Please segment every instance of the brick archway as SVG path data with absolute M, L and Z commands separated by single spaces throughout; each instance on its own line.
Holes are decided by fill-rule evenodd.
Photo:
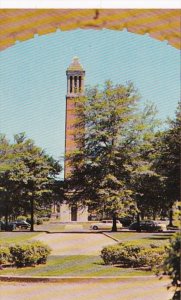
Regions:
M 121 30 L 125 29 L 136 34 L 147 34 L 151 37 L 161 41 L 165 40 L 172 46 L 178 49 L 181 49 L 180 37 L 181 39 L 180 28 L 180 10 L 176 9 L 106 9 L 36 9 L 2 9 L 0 12 L 0 50 L 3 50 L 14 45 L 16 41 L 24 41 L 33 38 L 35 34 L 42 35 L 54 32 L 58 29 L 64 30 L 71 30 L 79 28 L 84 29 L 100 29 L 104 28 L 114 30 Z

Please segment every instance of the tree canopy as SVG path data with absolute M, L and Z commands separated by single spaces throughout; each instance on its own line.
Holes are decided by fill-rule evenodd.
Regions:
M 159 145 L 159 154 L 158 158 L 155 162 L 155 166 L 163 178 L 164 187 L 162 190 L 163 195 L 165 199 L 165 205 L 168 211 L 170 208 L 170 225 L 172 225 L 172 207 L 175 202 L 180 200 L 180 157 L 181 141 L 180 137 L 181 121 L 181 102 L 179 102 L 174 119 L 168 121 L 168 128 L 164 130 L 161 137 L 161 141 Z
M 11 144 L 4 136 L 1 136 L 0 143 L 0 194 L 1 192 L 0 204 L 3 209 L 7 222 L 8 215 L 21 212 L 20 210 L 31 212 L 31 229 L 33 232 L 33 220 L 35 207 L 36 208 L 40 207 L 50 202 L 50 196 L 52 191 L 51 186 L 55 180 L 55 176 L 61 171 L 61 167 L 58 161 L 56 161 L 45 153 L 42 149 L 36 146 L 32 140 L 26 138 L 24 133 L 15 135 L 14 139 L 14 143 Z
M 153 169 L 153 141 L 155 137 L 155 127 L 158 123 L 155 117 L 155 108 L 151 105 L 147 105 L 141 112 L 138 107 L 140 97 L 132 82 L 125 85 L 113 85 L 109 80 L 101 91 L 97 86 L 88 90 L 85 97 L 77 98 L 75 105 L 76 109 L 75 136 L 74 136 L 77 146 L 74 152 L 70 153 L 67 158 L 72 168 L 70 175 L 67 181 L 69 189 L 69 201 L 80 203 L 99 210 L 110 215 L 115 219 L 118 214 L 122 214 L 129 211 L 136 212 L 138 209 L 136 201 L 137 195 L 136 183 L 141 177 L 157 175 Z

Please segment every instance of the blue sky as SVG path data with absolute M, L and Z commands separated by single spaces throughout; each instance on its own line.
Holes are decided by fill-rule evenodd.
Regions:
M 86 72 L 86 85 L 90 85 L 103 84 L 105 80 L 109 79 L 116 83 L 125 83 L 132 80 L 142 96 L 141 103 L 148 102 L 154 102 L 157 106 L 159 112 L 158 116 L 163 120 L 169 117 L 173 118 L 180 95 L 180 54 L 178 50 L 170 46 L 165 42 L 161 42 L 153 39 L 148 36 L 137 35 L 126 31 L 96 30 L 75 30 L 66 32 L 58 31 L 54 33 L 42 36 L 36 36 L 32 39 L 21 43 L 17 42 L 14 46 L 5 50 L 0 53 L 0 132 L 6 134 L 10 140 L 14 134 L 25 131 L 28 137 L 33 139 L 37 145 L 41 146 L 49 154 L 57 158 L 64 155 L 65 100 L 66 90 L 66 69 L 71 62 L 74 56 L 78 56 Z

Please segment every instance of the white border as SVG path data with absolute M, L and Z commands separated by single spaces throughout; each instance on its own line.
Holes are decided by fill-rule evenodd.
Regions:
M 157 9 L 161 8 L 168 9 L 181 9 L 181 1 L 179 0 L 122 0 L 0 0 L 0 9 L 7 8 L 30 8 L 34 9 L 39 8 L 53 8 L 72 9 L 70 8 L 77 9 L 92 9 L 97 8 L 101 9 L 102 8 L 109 9 L 113 8 L 114 9 L 118 8 L 123 9 L 129 9 L 144 8 L 149 9 L 153 8 Z

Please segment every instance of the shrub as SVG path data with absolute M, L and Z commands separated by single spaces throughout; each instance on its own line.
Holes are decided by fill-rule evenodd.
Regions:
M 104 261 L 104 263 L 108 265 L 109 264 L 114 264 L 119 263 L 120 259 L 120 250 L 121 250 L 119 245 L 115 245 L 117 246 L 108 246 L 103 248 L 101 252 L 101 257 Z
M 164 257 L 164 248 L 146 248 L 143 246 L 138 245 L 129 243 L 121 243 L 121 244 L 114 246 L 109 246 L 104 248 L 101 252 L 101 256 L 104 261 L 105 264 L 120 264 L 121 266 L 128 267 L 148 267 L 151 269 L 155 266 L 162 264 Z
M 170 244 L 166 249 L 166 255 L 164 263 L 164 272 L 166 272 L 171 277 L 172 281 L 172 285 L 176 288 L 175 291 L 174 295 L 172 299 L 175 300 L 179 300 L 181 295 L 180 296 L 180 291 L 179 289 L 181 281 L 180 267 L 181 243 L 181 236 L 180 232 L 179 232 L 175 234 L 171 240 Z
M 39 210 L 41 211 L 37 211 L 37 214 L 36 214 L 38 218 L 42 218 L 46 217 L 50 218 L 51 216 L 51 209 L 45 209 L 47 210 L 43 209 Z
M 34 243 L 35 248 L 36 247 L 38 254 L 39 258 L 38 256 L 37 264 L 45 264 L 47 260 L 48 255 L 52 252 L 51 251 L 50 247 L 39 241 L 38 241 Z
M 44 217 L 41 219 L 45 222 L 47 222 L 51 219 L 48 217 Z
M 11 262 L 11 257 L 10 250 L 8 246 L 0 246 L 0 265 L 3 264 L 8 264 L 6 263 Z
M 37 222 L 37 218 L 35 216 L 33 219 L 33 224 L 36 224 Z M 31 224 L 31 218 L 29 217 L 25 219 L 27 220 L 26 221 L 30 224 Z
M 31 266 L 35 265 L 38 259 L 38 254 L 36 253 L 36 249 L 29 243 L 25 244 L 18 244 L 11 246 L 10 245 L 10 250 L 12 257 L 13 262 L 14 262 L 17 267 L 30 266 Z
M 143 247 L 138 245 L 127 243 L 121 243 L 121 244 L 114 246 L 110 246 L 103 248 L 103 250 L 101 252 L 101 256 L 105 263 L 106 264 L 120 264 L 124 266 L 135 266 L 137 265 L 138 255 L 143 248 Z
M 15 264 L 18 267 L 31 266 L 35 266 L 36 264 L 45 263 L 46 263 L 47 258 L 50 253 L 50 248 L 46 245 L 40 242 L 29 242 L 31 243 L 18 244 L 11 246 L 10 247 L 10 252 L 12 256 L 12 260 Z
M 19 221 L 24 221 L 28 218 L 25 216 L 18 216 L 17 219 Z
M 43 220 L 41 219 L 37 219 L 37 223 L 36 221 L 37 225 L 42 225 L 43 224 Z
M 158 248 L 158 247 L 156 248 L 148 248 L 144 249 L 139 253 L 138 258 L 138 267 L 145 266 L 150 268 L 148 269 L 153 269 L 162 265 L 164 260 L 165 255 L 165 251 L 163 247 L 162 248 Z

